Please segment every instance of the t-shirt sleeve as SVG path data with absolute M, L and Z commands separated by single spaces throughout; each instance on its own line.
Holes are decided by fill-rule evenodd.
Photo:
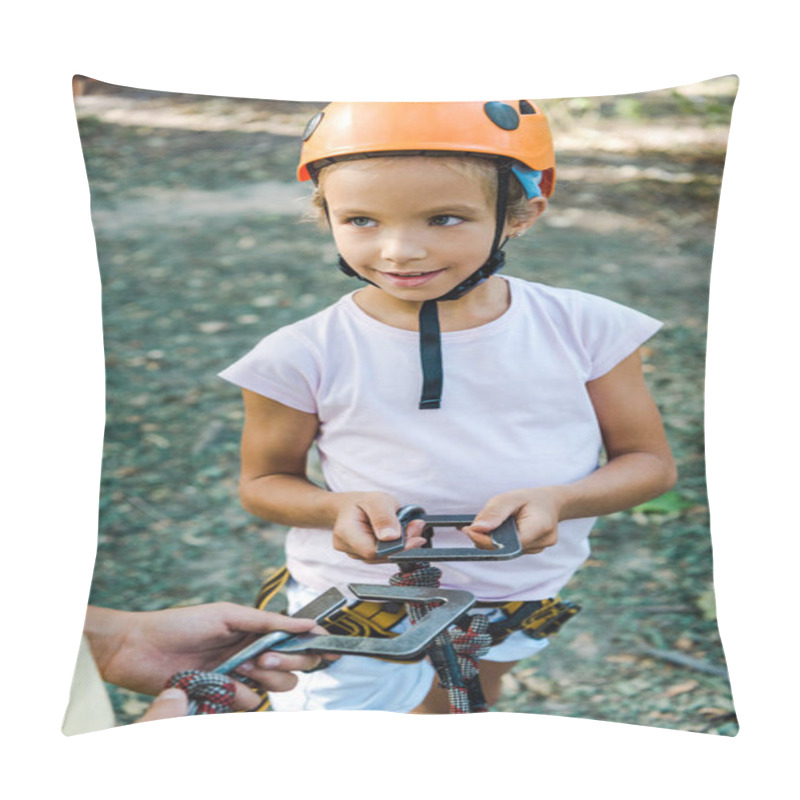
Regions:
M 661 322 L 641 312 L 599 296 L 580 293 L 579 335 L 589 357 L 591 366 L 588 380 L 593 380 L 605 374 L 630 355 L 655 334 L 662 326 Z
M 220 373 L 220 377 L 240 387 L 262 395 L 295 409 L 308 413 L 317 413 L 318 408 L 316 398 L 320 380 L 320 358 L 311 344 L 300 334 L 290 328 L 284 328 L 262 339 L 251 351 Z

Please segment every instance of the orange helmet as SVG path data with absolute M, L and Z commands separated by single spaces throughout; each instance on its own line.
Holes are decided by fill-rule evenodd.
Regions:
M 312 180 L 321 168 L 334 161 L 371 154 L 411 153 L 426 154 L 455 153 L 507 157 L 541 173 L 540 191 L 544 196 L 551 197 L 555 183 L 555 161 L 551 134 L 546 117 L 532 101 L 522 100 L 510 102 L 333 102 L 312 118 L 306 127 L 297 175 L 300 181 Z

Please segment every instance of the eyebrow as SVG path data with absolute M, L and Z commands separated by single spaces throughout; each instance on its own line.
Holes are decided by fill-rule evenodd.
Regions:
M 467 215 L 479 213 L 482 209 L 476 205 L 466 204 L 454 204 L 450 205 L 442 205 L 421 210 L 421 216 L 455 215 Z M 372 217 L 375 213 L 356 207 L 351 208 L 331 208 L 330 211 L 340 217 Z
M 445 205 L 429 209 L 425 213 L 426 215 L 433 216 L 447 214 L 474 214 L 479 212 L 483 209 L 475 205 L 467 204 L 456 204 L 452 205 Z

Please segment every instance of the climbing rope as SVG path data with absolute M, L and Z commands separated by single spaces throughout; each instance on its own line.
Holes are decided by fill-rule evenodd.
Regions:
M 436 671 L 440 686 L 447 691 L 450 713 L 455 714 L 489 711 L 480 685 L 478 661 L 491 647 L 492 641 L 488 629 L 488 620 L 484 614 L 462 619 L 461 624 L 467 626 L 458 628 L 452 632 L 445 630 L 434 639 L 426 651 Z M 442 571 L 425 561 L 400 563 L 399 572 L 390 577 L 390 584 L 400 586 L 438 588 Z M 432 602 L 409 602 L 408 613 L 411 624 L 419 622 L 436 603 Z
M 165 688 L 176 687 L 186 692 L 192 704 L 197 707 L 192 710 L 197 714 L 207 714 L 226 713 L 232 710 L 235 692 L 234 682 L 226 676 L 218 673 L 206 672 L 199 670 L 186 670 L 176 674 L 168 680 Z
M 489 620 L 485 614 L 477 614 L 469 617 L 469 627 L 465 630 L 457 628 L 450 633 L 454 649 L 458 657 L 458 661 L 465 687 L 457 690 L 450 698 L 451 705 L 451 713 L 464 713 L 485 712 L 489 710 L 481 687 L 479 673 L 479 659 L 488 652 L 492 644 L 492 638 L 489 632 Z M 458 706 L 459 711 L 452 711 L 454 703 Z

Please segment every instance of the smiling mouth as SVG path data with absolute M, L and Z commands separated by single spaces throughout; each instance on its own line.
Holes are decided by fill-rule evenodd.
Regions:
M 385 272 L 382 274 L 388 275 L 399 278 L 413 278 L 432 275 L 442 270 L 433 270 L 426 272 Z

